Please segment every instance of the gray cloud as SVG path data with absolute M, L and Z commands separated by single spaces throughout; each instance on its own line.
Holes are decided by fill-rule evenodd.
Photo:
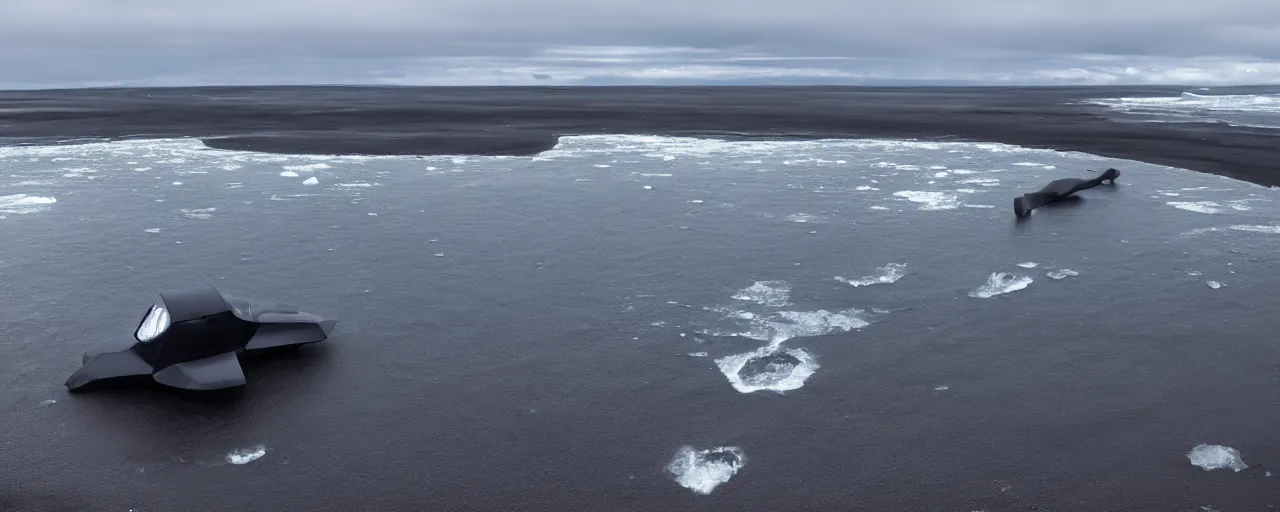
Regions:
M 0 65 L 6 68 L 1 85 L 115 83 L 256 83 L 283 81 L 440 83 L 491 78 L 496 81 L 534 80 L 531 75 L 572 76 L 581 80 L 693 80 L 700 70 L 706 76 L 764 79 L 792 68 L 791 78 L 853 81 L 888 76 L 927 78 L 1079 82 L 1084 76 L 1139 80 L 1133 72 L 1072 56 L 1111 53 L 1152 69 L 1139 69 L 1141 76 L 1176 76 L 1152 67 L 1178 68 L 1177 59 L 1199 62 L 1197 69 L 1228 69 L 1228 58 L 1264 69 L 1280 57 L 1280 2 L 1273 0 L 966 0 L 800 0 L 748 2 L 729 0 L 654 0 L 618 2 L 599 0 L 230 0 L 196 2 L 177 0 L 0 0 Z M 603 47 L 684 47 L 659 55 L 626 55 Z M 856 57 L 864 59 L 790 61 L 796 57 Z

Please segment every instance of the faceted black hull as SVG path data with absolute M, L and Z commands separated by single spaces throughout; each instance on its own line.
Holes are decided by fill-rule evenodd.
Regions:
M 146 323 L 154 310 L 160 310 L 166 321 L 162 331 L 144 341 L 138 336 L 144 329 L 141 323 L 134 337 L 105 342 L 87 351 L 83 358 L 83 366 L 65 382 L 69 390 L 78 391 L 98 383 L 148 376 L 160 384 L 186 390 L 213 390 L 243 386 L 246 381 L 237 356 L 245 352 L 314 343 L 326 340 L 337 322 L 297 310 L 291 306 L 247 300 L 223 295 L 211 286 L 163 293 L 161 299 L 141 322 Z

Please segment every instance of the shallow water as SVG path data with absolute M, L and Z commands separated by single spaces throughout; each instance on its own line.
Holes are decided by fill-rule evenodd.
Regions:
M 1165 167 L 992 144 L 867 141 L 733 142 L 642 136 L 571 137 L 536 157 L 309 157 L 212 150 L 186 140 L 0 149 L 0 191 L 3 220 L 0 368 L 0 427 L 11 433 L 0 472 L 0 494 L 18 507 L 75 510 L 383 509 L 494 510 L 632 509 L 1111 510 L 1257 509 L 1276 502 L 1276 483 L 1262 473 L 1276 461 L 1274 367 L 1277 190 Z M 245 364 L 249 386 L 235 399 L 200 401 L 155 391 L 112 391 L 68 396 L 61 384 L 79 364 L 81 352 L 101 336 L 127 336 L 160 289 L 207 283 L 232 294 L 284 301 L 340 320 L 331 340 L 288 357 Z M 1079 201 L 1042 209 L 1020 223 L 1012 217 L 1011 198 L 1056 178 L 1119 167 L 1120 183 L 1083 192 Z M 694 452 L 734 446 L 748 462 L 705 495 L 691 490 L 670 467 L 686 445 Z M 1238 448 L 1250 469 L 1207 472 L 1189 463 L 1186 453 L 1202 442 Z M 979 294 L 999 272 L 1027 284 Z

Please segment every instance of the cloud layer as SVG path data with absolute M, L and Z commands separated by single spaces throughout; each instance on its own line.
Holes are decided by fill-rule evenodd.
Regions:
M 1280 82 L 1280 2 L 1269 0 L 966 0 L 802 0 L 747 2 L 724 0 L 647 0 L 643 2 L 611 2 L 599 0 L 230 0 L 200 3 L 182 0 L 4 0 L 0 25 L 0 87 L 113 84 L 286 83 L 511 84 L 767 82 L 776 83 L 875 83 L 883 81 L 927 81 L 1048 84 L 1191 83 L 1206 85 Z

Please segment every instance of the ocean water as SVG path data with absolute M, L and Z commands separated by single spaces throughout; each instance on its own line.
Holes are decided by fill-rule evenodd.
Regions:
M 1119 97 L 1095 99 L 1091 102 L 1106 106 L 1118 112 L 1151 122 L 1216 123 L 1246 127 L 1280 129 L 1280 94 L 1214 94 L 1210 89 L 1202 88 L 1192 92 L 1183 92 L 1177 95 L 1163 96 Z
M 1267 468 L 1280 463 L 1277 441 L 1275 252 L 1280 243 L 1279 190 L 1170 167 L 992 143 L 873 140 L 730 141 L 660 136 L 563 136 L 553 148 L 530 157 L 282 155 L 208 148 L 195 138 L 0 148 L 0 270 L 2 391 L 0 501 L 9 510 L 1063 510 L 1258 510 L 1275 504 L 1280 493 Z M 233 398 L 200 400 L 148 388 L 68 395 L 61 384 L 79 365 L 81 352 L 103 337 L 127 336 L 159 290 L 207 283 L 233 294 L 288 302 L 340 321 L 330 340 L 280 358 L 245 364 L 249 385 Z M 1116 187 L 1100 186 L 1018 222 L 1011 199 L 1059 177 L 1086 177 L 1110 166 L 1123 171 Z

